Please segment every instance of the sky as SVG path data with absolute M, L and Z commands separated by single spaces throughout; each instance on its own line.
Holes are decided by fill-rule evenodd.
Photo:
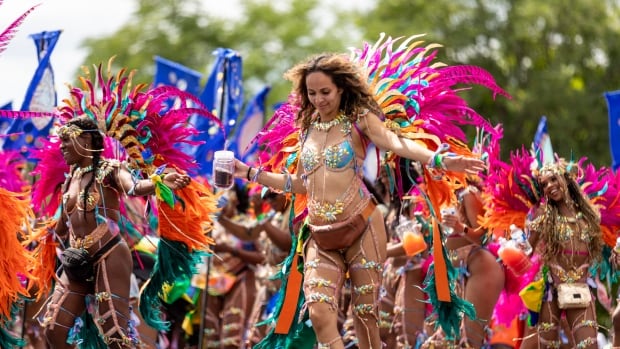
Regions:
M 29 35 L 43 31 L 63 30 L 51 57 L 51 62 L 54 73 L 59 102 L 69 93 L 64 83 L 73 81 L 74 74 L 82 63 L 87 53 L 80 46 L 84 39 L 106 36 L 112 34 L 125 23 L 129 21 L 136 6 L 136 1 L 132 0 L 0 0 L 0 32 L 4 31 L 13 21 L 29 8 L 38 4 L 37 8 L 27 17 L 8 47 L 0 56 L 0 106 L 12 100 L 14 110 L 20 107 L 29 83 L 37 66 L 36 47 Z M 203 0 L 205 11 L 222 16 L 234 16 L 236 0 Z M 322 0 L 341 6 L 359 6 L 368 5 L 369 0 Z
M 112 34 L 125 23 L 129 21 L 133 12 L 136 8 L 136 1 L 129 0 L 0 0 L 0 32 L 4 31 L 14 20 L 31 7 L 38 4 L 37 8 L 27 17 L 5 51 L 0 54 L 0 106 L 12 100 L 14 110 L 20 107 L 29 83 L 38 64 L 34 42 L 28 35 L 44 31 L 63 30 L 51 58 L 59 100 L 67 96 L 66 82 L 72 82 L 76 70 L 82 63 L 87 52 L 80 47 L 84 39 L 105 36 Z M 213 11 L 224 16 L 229 16 L 231 0 L 224 2 L 217 0 L 203 0 L 206 11 Z M 223 8 L 222 3 L 229 4 Z M 233 5 L 238 1 L 232 0 Z

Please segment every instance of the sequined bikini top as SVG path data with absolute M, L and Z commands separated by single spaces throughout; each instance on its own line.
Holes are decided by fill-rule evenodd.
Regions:
M 345 136 L 344 140 L 336 144 L 328 146 L 321 152 L 316 149 L 303 145 L 300 157 L 301 163 L 307 175 L 315 171 L 324 163 L 327 170 L 338 171 L 351 167 L 355 168 L 355 160 L 356 155 L 353 148 L 351 135 L 352 123 L 347 119 L 342 122 L 342 131 Z M 310 131 L 308 130 L 304 137 L 305 139 Z
M 334 170 L 343 169 L 350 166 L 350 165 L 354 160 L 356 155 L 350 141 L 347 139 L 340 143 L 326 147 L 322 153 L 310 147 L 304 147 L 300 157 L 302 165 L 306 173 L 308 174 L 315 171 L 323 162 L 327 169 Z
M 580 241 L 587 243 L 592 242 L 592 237 L 590 234 L 589 228 L 581 225 L 581 222 L 583 218 L 583 214 L 580 212 L 574 217 L 557 216 L 557 219 L 554 231 L 558 240 L 563 241 L 569 241 L 576 233 Z M 543 215 L 537 217 L 532 221 L 529 224 L 530 229 L 539 231 L 541 228 L 543 220 L 547 218 Z
M 95 175 L 95 184 L 92 186 L 87 194 L 83 188 L 78 194 L 75 205 L 71 208 L 68 207 L 68 202 L 70 197 L 69 193 L 63 194 L 63 206 L 67 209 L 66 214 L 70 215 L 76 210 L 90 212 L 95 210 L 99 203 L 101 198 L 101 194 L 97 188 L 98 184 L 104 184 L 110 173 L 120 166 L 120 162 L 116 160 L 101 159 Z M 92 166 L 90 167 L 72 169 L 71 176 L 79 177 L 81 181 L 82 176 L 87 173 L 93 172 Z

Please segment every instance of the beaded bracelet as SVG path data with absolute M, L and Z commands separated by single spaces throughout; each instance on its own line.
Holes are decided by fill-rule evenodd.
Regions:
M 254 176 L 252 177 L 251 181 L 254 182 L 258 182 L 258 178 L 259 174 L 263 171 L 263 168 L 262 167 L 258 167 L 256 172 Z
M 429 169 L 438 169 L 445 170 L 447 169 L 443 160 L 445 156 L 443 153 L 449 149 L 449 145 L 446 143 L 442 143 L 433 154 L 429 159 L 429 160 L 425 166 Z
M 286 181 L 284 187 L 284 193 L 291 193 L 292 191 L 292 179 L 290 173 L 286 173 Z

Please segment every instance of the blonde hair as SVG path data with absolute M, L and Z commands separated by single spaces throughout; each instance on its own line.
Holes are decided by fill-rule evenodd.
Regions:
M 285 73 L 284 77 L 293 83 L 293 92 L 299 100 L 300 106 L 296 121 L 301 123 L 302 133 L 308 129 L 312 121 L 315 110 L 308 97 L 306 79 L 309 74 L 315 72 L 321 72 L 329 76 L 337 87 L 343 91 L 340 108 L 352 123 L 354 122 L 367 111 L 380 115 L 382 112 L 361 72 L 360 67 L 347 56 L 343 54 L 329 53 L 325 53 L 312 56 L 305 61 L 297 64 Z

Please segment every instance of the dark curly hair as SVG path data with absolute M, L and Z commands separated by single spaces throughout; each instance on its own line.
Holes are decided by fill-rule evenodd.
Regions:
M 551 175 L 556 177 L 559 181 L 568 200 L 572 202 L 577 210 L 583 215 L 583 219 L 587 223 L 589 235 L 591 239 L 588 247 L 590 254 L 595 261 L 600 259 L 602 255 L 602 247 L 604 244 L 600 223 L 600 213 L 590 201 L 577 182 L 569 171 L 553 171 Z M 561 215 L 558 204 L 554 201 L 547 198 L 541 208 L 542 212 L 546 217 L 541 223 L 540 227 L 541 237 L 545 244 L 546 252 L 544 255 L 544 261 L 550 262 L 562 254 L 562 246 L 555 232 L 559 223 L 558 220 Z M 540 182 L 542 175 L 545 171 L 541 171 L 538 181 L 541 188 Z
M 309 100 L 306 79 L 309 74 L 315 72 L 322 72 L 329 76 L 337 87 L 343 91 L 342 95 L 340 109 L 353 122 L 357 121 L 358 116 L 367 110 L 378 115 L 382 113 L 380 108 L 374 98 L 374 96 L 367 83 L 362 77 L 360 67 L 347 56 L 343 54 L 329 53 L 324 53 L 310 57 L 307 61 L 296 65 L 285 73 L 284 77 L 293 83 L 293 91 L 299 100 L 301 109 L 299 110 L 296 121 L 301 121 L 302 132 L 305 132 L 310 126 L 315 109 Z

